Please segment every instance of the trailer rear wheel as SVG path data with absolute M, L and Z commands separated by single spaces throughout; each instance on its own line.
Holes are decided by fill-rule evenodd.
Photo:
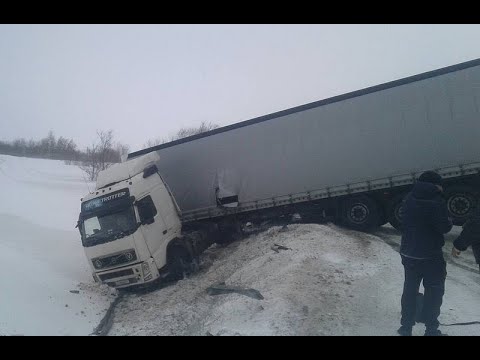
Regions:
M 403 215 L 402 211 L 403 207 L 403 201 L 407 194 L 400 194 L 392 198 L 389 204 L 387 209 L 388 219 L 389 223 L 396 229 L 400 231 L 402 230 L 402 219 Z
M 364 231 L 371 229 L 379 225 L 380 218 L 380 213 L 377 205 L 375 201 L 368 197 L 363 195 L 359 195 L 345 200 L 343 204 L 342 218 L 345 225 L 353 229 Z
M 453 186 L 445 189 L 445 197 L 449 214 L 453 221 L 454 225 L 463 225 L 467 219 L 471 216 L 477 202 L 474 189 L 470 187 L 466 186 Z

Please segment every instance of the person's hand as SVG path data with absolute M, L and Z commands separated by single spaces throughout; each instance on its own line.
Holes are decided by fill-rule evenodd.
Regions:
M 453 246 L 452 249 L 451 255 L 454 257 L 458 257 L 461 253 L 461 251 L 457 249 Z

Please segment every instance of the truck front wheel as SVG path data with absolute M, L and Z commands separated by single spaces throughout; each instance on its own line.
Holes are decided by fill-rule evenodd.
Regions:
M 363 195 L 359 195 L 345 200 L 342 207 L 342 220 L 347 227 L 357 230 L 366 231 L 378 226 L 380 219 L 380 213 L 376 202 L 367 196 Z
M 184 279 L 185 276 L 192 273 L 192 262 L 193 260 L 186 248 L 179 246 L 175 246 L 170 248 L 168 252 L 168 259 L 167 257 L 168 265 L 168 272 L 169 274 L 167 278 L 168 281 L 176 281 Z

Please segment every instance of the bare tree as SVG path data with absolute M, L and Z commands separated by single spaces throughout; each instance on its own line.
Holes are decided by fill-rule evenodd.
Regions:
M 174 141 L 180 139 L 206 132 L 219 128 L 219 125 L 208 122 L 202 121 L 199 127 L 188 127 L 179 129 L 175 134 L 171 136 L 167 139 L 163 138 L 159 138 L 151 139 L 144 143 L 143 148 L 147 148 L 156 146 L 170 141 Z
M 27 143 L 25 139 L 17 139 L 13 141 L 13 148 L 16 153 L 22 156 L 26 156 L 27 148 Z
M 97 177 L 100 170 L 100 167 L 98 159 L 98 145 L 94 143 L 91 147 L 87 147 L 83 160 L 79 166 L 80 169 L 84 171 L 87 175 L 90 181 L 95 181 Z
M 100 165 L 101 170 L 105 170 L 108 167 L 113 163 L 120 161 L 119 155 L 115 151 L 113 147 L 114 146 L 113 135 L 113 129 L 108 131 L 97 131 L 97 135 L 99 140 L 98 153 L 99 157 L 98 157 Z
M 49 131 L 48 136 L 40 140 L 39 148 L 41 156 L 45 158 L 52 158 L 54 153 L 57 142 L 55 137 L 53 131 Z
M 126 160 L 128 154 L 130 149 L 129 145 L 123 144 L 118 142 L 115 147 L 115 150 L 119 155 L 122 162 Z
M 114 142 L 113 139 L 113 129 L 108 131 L 97 131 L 97 141 L 93 143 L 91 147 L 87 147 L 85 156 L 82 163 L 79 167 L 87 174 L 90 181 L 96 180 L 99 172 L 106 169 L 114 163 L 120 162 L 120 155 L 113 147 Z
M 208 122 L 202 121 L 202 123 L 197 127 L 192 127 L 182 128 L 172 137 L 171 141 L 191 136 L 203 133 L 215 129 L 219 127 L 219 125 Z
M 146 142 L 143 145 L 143 149 L 153 147 L 165 143 L 169 141 L 163 138 L 156 138 L 154 139 L 150 139 Z

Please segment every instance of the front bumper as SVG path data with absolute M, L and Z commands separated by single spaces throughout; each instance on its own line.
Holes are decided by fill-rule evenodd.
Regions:
M 143 262 L 107 271 L 96 272 L 94 276 L 100 282 L 115 288 L 123 288 L 135 285 L 150 283 L 159 277 L 159 273 L 154 262 L 153 257 Z

